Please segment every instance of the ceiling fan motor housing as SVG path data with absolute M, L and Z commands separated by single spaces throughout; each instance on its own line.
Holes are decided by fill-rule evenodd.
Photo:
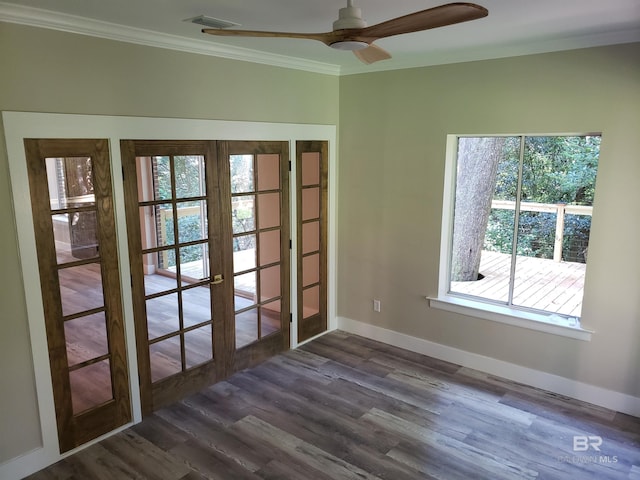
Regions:
M 348 6 L 339 10 L 339 19 L 333 22 L 333 30 L 354 29 L 364 28 L 368 25 L 362 18 L 361 8 L 354 8 L 351 0 L 348 1 Z

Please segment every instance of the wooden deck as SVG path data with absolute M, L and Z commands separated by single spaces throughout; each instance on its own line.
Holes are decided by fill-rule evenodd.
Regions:
M 515 288 L 513 301 L 514 305 L 578 317 L 581 315 L 584 280 L 586 264 L 570 262 L 560 262 L 532 257 L 518 256 L 516 262 Z M 452 282 L 451 292 L 480 296 L 505 303 L 508 297 L 510 265 L 510 255 L 483 250 L 480 269 L 483 279 L 471 282 Z

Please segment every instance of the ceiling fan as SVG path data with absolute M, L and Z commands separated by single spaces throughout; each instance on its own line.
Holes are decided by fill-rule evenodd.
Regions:
M 202 32 L 213 35 L 222 36 L 267 37 L 294 38 L 316 40 L 336 49 L 353 51 L 356 56 L 364 63 L 369 64 L 392 57 L 387 51 L 372 43 L 376 40 L 387 37 L 426 30 L 482 18 L 488 15 L 488 10 L 482 6 L 471 3 L 451 3 L 405 15 L 368 27 L 361 14 L 361 9 L 353 6 L 353 0 L 347 0 L 347 8 L 340 8 L 338 20 L 333 23 L 333 31 L 324 33 L 303 33 L 221 29 L 203 29 Z

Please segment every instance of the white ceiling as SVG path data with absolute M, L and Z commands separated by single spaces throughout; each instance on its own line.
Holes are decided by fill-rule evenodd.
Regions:
M 340 8 L 347 6 L 345 0 L 11 0 L 0 1 L 0 20 L 172 48 L 336 74 L 345 74 L 474 60 L 640 41 L 640 0 L 479 0 L 475 2 L 489 9 L 489 17 L 466 23 L 379 40 L 377 44 L 390 52 L 394 58 L 367 66 L 362 64 L 349 52 L 336 51 L 319 42 L 295 39 L 219 38 L 200 33 L 201 26 L 182 21 L 198 15 L 205 15 L 241 24 L 243 29 L 308 32 L 329 32 Z M 396 17 L 442 4 L 447 0 L 355 0 L 354 5 L 362 9 L 364 19 L 371 25 Z

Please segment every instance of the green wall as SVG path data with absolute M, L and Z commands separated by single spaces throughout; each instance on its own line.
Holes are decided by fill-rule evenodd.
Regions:
M 0 23 L 0 110 L 65 113 L 256 121 L 308 124 L 338 124 L 338 77 L 179 52 L 9 24 Z M 38 447 L 41 443 L 25 302 L 20 269 L 4 139 L 0 133 L 0 206 L 0 263 L 2 270 L 0 294 L 0 450 L 0 463 Z
M 640 251 L 637 247 L 640 231 L 637 210 L 640 180 L 640 43 L 617 46 L 344 77 L 340 81 L 340 132 L 338 254 L 338 315 L 460 349 L 630 395 L 640 397 L 640 300 Z M 584 299 L 582 324 L 596 331 L 590 343 L 429 308 L 425 296 L 437 297 L 446 134 L 562 133 L 603 132 Z M 371 306 L 373 297 L 382 300 L 382 313 L 374 313 Z

